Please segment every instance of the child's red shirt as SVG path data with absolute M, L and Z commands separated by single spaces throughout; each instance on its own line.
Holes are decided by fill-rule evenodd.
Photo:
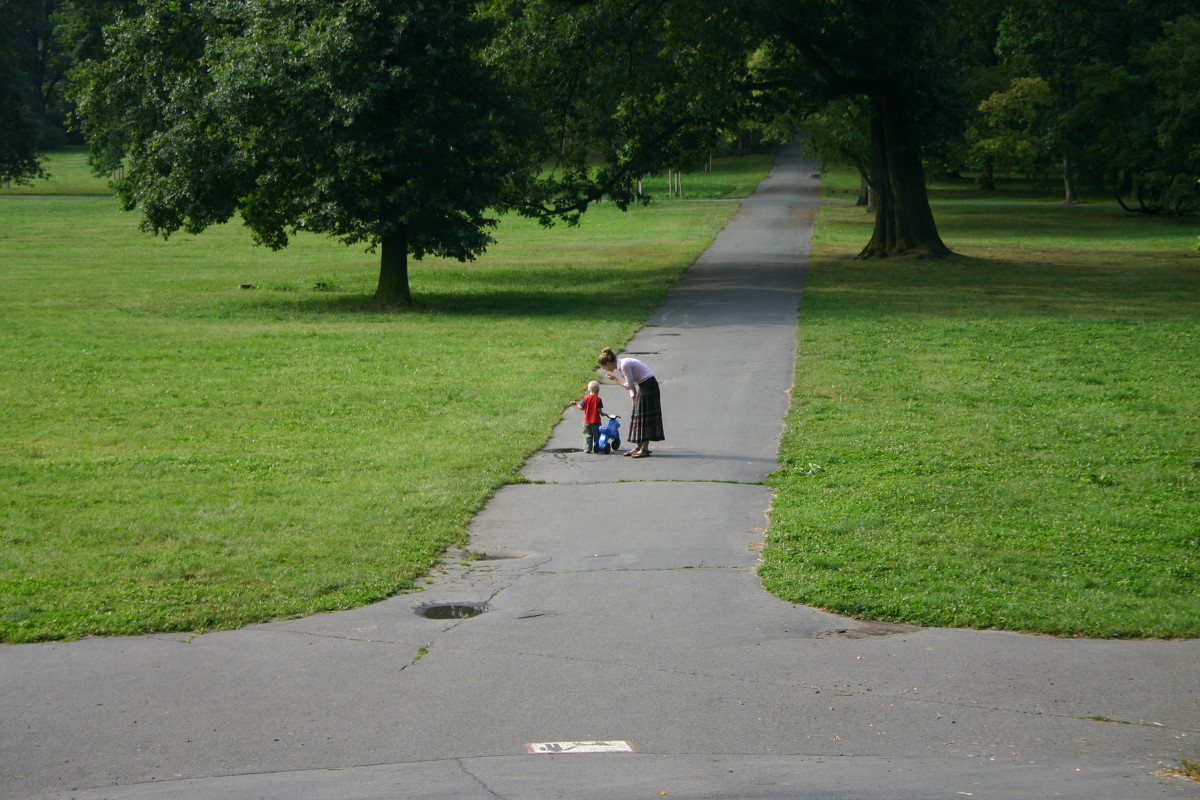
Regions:
M 598 395 L 586 395 L 581 401 L 584 414 L 583 419 L 583 424 L 600 424 L 600 412 L 603 406 L 601 399 Z

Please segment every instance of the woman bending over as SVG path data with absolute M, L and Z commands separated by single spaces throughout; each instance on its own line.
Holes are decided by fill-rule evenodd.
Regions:
M 597 359 L 597 366 L 605 371 L 609 379 L 625 387 L 629 392 L 632 402 L 632 412 L 627 439 L 637 446 L 631 451 L 627 451 L 624 455 L 636 458 L 650 456 L 649 443 L 653 441 L 665 440 L 662 415 L 659 385 L 652 371 L 640 360 L 632 358 L 617 358 L 612 349 L 605 347 Z M 623 379 L 618 379 L 612 372 L 619 372 Z

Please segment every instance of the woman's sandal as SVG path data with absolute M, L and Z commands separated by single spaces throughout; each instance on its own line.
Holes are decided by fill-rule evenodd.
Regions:
M 652 454 L 648 451 L 643 451 L 639 452 L 633 452 L 631 457 L 636 458 L 641 458 L 648 457 Z

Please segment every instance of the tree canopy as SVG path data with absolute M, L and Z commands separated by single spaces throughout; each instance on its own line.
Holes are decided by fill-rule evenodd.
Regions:
M 0 42 L 25 42 L 24 49 L 0 47 L 1 106 L 0 177 L 36 176 L 37 116 L 47 116 L 64 63 L 75 63 L 72 94 L 97 168 L 126 167 L 115 187 L 124 208 L 141 212 L 146 230 L 165 236 L 241 217 L 258 243 L 280 248 L 299 230 L 321 233 L 380 252 L 379 302 L 408 303 L 407 257 L 432 254 L 470 260 L 485 249 L 499 214 L 513 209 L 545 221 L 574 220 L 594 201 L 610 198 L 622 207 L 641 201 L 641 177 L 698 165 L 718 142 L 753 128 L 787 138 L 806 123 L 820 157 L 856 166 L 872 189 L 875 228 L 860 257 L 946 254 L 924 188 L 927 167 L 981 167 L 987 183 L 995 166 L 1042 176 L 1060 170 L 1072 197 L 1075 180 L 1112 190 L 1130 209 L 1183 214 L 1200 207 L 1200 65 L 1196 64 L 1198 17 L 1182 0 L 1059 0 L 912 0 L 908 2 L 800 0 L 50 0 L 36 0 L 25 13 L 0 19 Z
M 1050 91 L 1049 108 L 1040 127 L 1047 150 L 1061 163 L 1067 182 L 1081 181 L 1119 196 L 1132 189 L 1142 210 L 1181 213 L 1200 207 L 1200 151 L 1195 146 L 1200 118 L 1200 74 L 1197 68 L 1195 4 L 1176 0 L 1132 0 L 1117 5 L 1099 0 L 1066 0 L 1051 5 L 1037 0 L 1009 0 L 998 25 L 997 52 L 1014 77 L 1043 80 Z
M 179 230 L 196 233 L 239 214 L 258 243 L 279 249 L 299 230 L 321 233 L 380 250 L 381 267 L 376 299 L 383 304 L 408 304 L 407 257 L 431 254 L 467 260 L 485 250 L 512 177 L 530 167 L 520 143 L 527 120 L 505 83 L 479 59 L 490 31 L 467 0 L 416 3 L 399 0 L 194 0 L 147 0 L 143 13 L 111 27 L 107 58 L 88 64 L 81 73 L 77 99 L 99 168 L 123 160 L 126 174 L 114 184 L 124 208 L 142 212 L 144 229 L 165 236 Z
M 584 153 L 602 152 L 607 157 L 594 185 L 629 202 L 633 177 L 696 161 L 724 130 L 749 118 L 760 124 L 793 129 L 800 116 L 836 102 L 856 102 L 868 120 L 870 152 L 864 155 L 877 198 L 875 234 L 863 251 L 863 257 L 948 252 L 938 235 L 926 198 L 922 160 L 929 145 L 961 128 L 964 106 L 957 89 L 955 61 L 944 48 L 950 16 L 948 0 L 922 0 L 899 5 L 880 3 L 828 3 L 817 0 L 687 0 L 576 2 L 569 0 L 532 0 L 495 4 L 510 20 L 502 50 L 504 65 L 537 91 L 556 137 L 549 144 L 568 143 L 557 152 L 569 175 L 583 175 Z
M 38 159 L 40 139 L 37 121 L 29 102 L 30 87 L 19 57 L 17 17 L 17 0 L 0 0 L 0 182 L 22 182 L 43 174 Z

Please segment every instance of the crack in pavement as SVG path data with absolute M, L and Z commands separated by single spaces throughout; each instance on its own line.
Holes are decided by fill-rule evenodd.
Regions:
M 464 759 L 457 758 L 453 760 L 463 774 L 471 779 L 491 797 L 500 798 L 504 796 L 495 792 L 485 781 L 468 769 Z

